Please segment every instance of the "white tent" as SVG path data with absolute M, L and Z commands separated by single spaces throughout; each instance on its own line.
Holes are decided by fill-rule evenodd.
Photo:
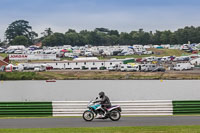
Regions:
M 11 68 L 9 67 L 14 67 L 14 65 L 10 64 L 5 67 Z
M 83 57 L 79 58 L 75 58 L 74 61 L 96 61 L 100 60 L 96 57 Z
M 18 45 L 14 46 L 10 46 L 6 49 L 11 50 L 11 49 L 14 50 L 24 50 L 25 48 L 25 46 L 21 45 Z
M 190 63 L 194 65 L 200 65 L 200 58 L 198 58 L 191 60 Z

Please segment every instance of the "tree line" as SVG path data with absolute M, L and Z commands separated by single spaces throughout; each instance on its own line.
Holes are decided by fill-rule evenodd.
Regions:
M 87 44 L 97 46 L 124 45 L 142 44 L 143 45 L 151 44 L 155 45 L 164 44 L 183 44 L 188 43 L 189 40 L 192 43 L 200 43 L 200 27 L 188 26 L 179 29 L 175 31 L 166 30 L 162 31 L 157 30 L 154 32 L 147 32 L 142 29 L 135 31 L 131 31 L 130 33 L 124 32 L 120 32 L 117 30 L 112 30 L 105 28 L 97 28 L 92 31 L 84 30 L 78 32 L 72 29 L 68 30 L 64 33 L 53 32 L 50 27 L 46 29 L 41 33 L 42 37 L 38 38 L 38 34 L 32 30 L 32 26 L 30 26 L 29 22 L 25 20 L 17 20 L 9 25 L 5 33 L 6 40 L 9 45 L 24 45 L 28 46 L 38 42 L 42 42 L 43 46 L 57 46 L 66 45 L 79 46 L 83 46 Z

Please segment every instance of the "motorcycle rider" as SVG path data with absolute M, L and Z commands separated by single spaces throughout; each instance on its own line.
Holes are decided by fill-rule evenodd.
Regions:
M 103 109 L 104 113 L 104 115 L 102 116 L 98 116 L 97 114 L 97 118 L 101 117 L 105 117 L 106 116 L 108 111 L 106 110 L 111 107 L 111 103 L 109 99 L 105 94 L 103 91 L 99 93 L 100 100 L 96 100 L 95 103 L 99 102 L 101 105 Z

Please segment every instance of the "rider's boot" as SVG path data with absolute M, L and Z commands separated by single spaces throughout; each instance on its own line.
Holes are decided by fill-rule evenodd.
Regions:
M 102 118 L 103 116 L 99 114 L 97 114 L 95 118 L 98 119 Z
M 104 110 L 104 115 L 103 113 L 102 117 L 106 117 L 107 113 L 107 110 Z

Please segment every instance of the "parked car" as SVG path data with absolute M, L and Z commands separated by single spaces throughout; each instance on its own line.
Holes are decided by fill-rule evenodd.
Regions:
M 152 72 L 165 72 L 167 70 L 164 68 L 165 67 L 160 66 L 156 67 L 153 71 L 152 69 Z
M 53 70 L 53 67 L 50 65 L 47 65 L 43 67 L 46 67 L 46 70 Z
M 112 71 L 116 71 L 116 67 L 114 66 L 112 66 L 107 68 L 109 69 L 107 70 Z
M 115 66 L 108 67 L 108 70 L 111 71 L 119 71 L 120 69 L 119 65 L 115 65 Z
M 148 71 L 153 71 L 156 67 L 156 65 L 154 64 L 142 64 L 141 67 L 141 71 L 150 72 Z
M 167 61 L 171 61 L 171 57 L 169 56 L 164 56 L 166 57 L 162 57 L 161 61 L 166 62 Z
M 178 70 L 181 71 L 186 70 L 190 70 L 195 66 L 190 64 L 190 63 L 178 63 L 174 68 L 174 70 Z
M 0 53 L 5 53 L 6 49 L 0 49 Z
M 6 71 L 5 70 L 5 66 L 1 66 L 0 68 L 0 72 Z
M 5 53 L 12 54 L 10 53 L 14 53 L 15 50 L 12 49 L 10 50 L 5 51 Z
M 180 56 L 182 57 L 177 57 L 172 61 L 189 61 L 190 59 L 190 57 L 186 56 Z
M 158 61 L 157 57 L 146 57 L 146 60 L 147 62 Z
M 141 71 L 141 65 L 136 65 L 134 66 L 133 67 L 133 71 Z
M 39 65 L 34 67 L 34 71 L 37 72 L 46 71 L 46 67 L 41 65 L 40 67 Z
M 101 70 L 105 70 L 108 69 L 104 66 L 101 66 L 100 69 Z
M 123 72 L 129 72 L 134 71 L 133 66 L 126 64 L 120 66 L 120 70 Z
M 14 54 L 22 54 L 24 52 L 21 50 L 16 50 L 15 49 Z

